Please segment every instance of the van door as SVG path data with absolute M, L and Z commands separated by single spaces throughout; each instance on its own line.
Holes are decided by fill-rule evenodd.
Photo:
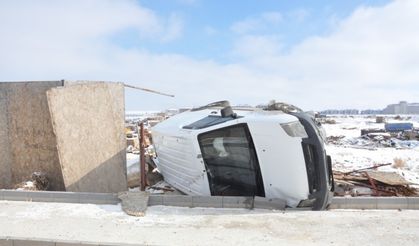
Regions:
M 216 196 L 260 196 L 264 197 L 265 193 L 260 168 L 255 149 L 247 124 L 239 124 L 203 133 L 197 136 L 206 168 L 210 187 L 211 195 Z

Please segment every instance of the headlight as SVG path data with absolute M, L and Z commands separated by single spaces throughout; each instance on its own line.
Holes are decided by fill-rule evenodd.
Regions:
M 292 137 L 296 137 L 307 138 L 308 136 L 302 124 L 298 121 L 295 122 L 287 123 L 280 124 L 281 126 L 288 135 Z

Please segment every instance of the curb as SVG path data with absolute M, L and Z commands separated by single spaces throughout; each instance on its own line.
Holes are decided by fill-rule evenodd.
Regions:
M 12 237 L 8 237 L 6 238 L 0 238 L 0 246 L 77 246 L 86 245 L 93 246 L 91 245 L 102 246 L 133 246 L 144 245 L 142 244 L 137 244 L 115 243 L 93 242 L 87 241 L 83 241 L 61 240 L 42 239 L 36 238 L 22 238 Z
M 170 195 L 150 195 L 149 198 L 148 206 L 162 205 L 169 206 L 192 207 L 234 208 L 245 208 L 249 209 L 253 208 L 285 210 L 285 202 L 280 199 L 269 199 L 262 197 L 256 197 L 220 196 L 216 197 L 202 196 Z M 0 200 L 21 201 L 44 202 L 79 203 L 104 204 L 117 204 L 121 202 L 117 194 L 111 193 L 94 193 L 72 192 L 35 191 L 34 191 L 0 190 Z M 419 197 L 334 197 L 329 208 L 332 209 L 412 209 L 416 210 L 419 209 Z M 289 210 L 304 210 L 304 208 L 286 209 Z

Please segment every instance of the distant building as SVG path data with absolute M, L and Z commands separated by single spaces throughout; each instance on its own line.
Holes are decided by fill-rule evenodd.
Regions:
M 370 109 L 365 109 L 367 110 L 362 110 L 360 113 L 360 114 L 365 115 L 373 115 L 382 114 L 383 111 L 382 110 Z
M 359 110 L 357 109 L 348 109 L 338 110 L 334 109 L 330 109 L 328 110 L 324 110 L 319 113 L 324 114 L 335 114 L 352 115 L 357 115 L 359 114 Z
M 383 114 L 419 114 L 419 103 L 408 103 L 405 101 L 401 101 L 397 104 L 392 104 L 388 105 L 384 110 L 383 108 Z

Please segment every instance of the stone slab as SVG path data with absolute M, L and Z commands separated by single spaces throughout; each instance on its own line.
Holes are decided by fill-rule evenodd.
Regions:
M 122 202 L 121 206 L 123 211 L 129 215 L 134 216 L 144 216 L 148 206 L 149 198 L 149 193 L 145 192 L 137 191 L 132 191 L 128 192 L 119 192 L 118 197 Z

